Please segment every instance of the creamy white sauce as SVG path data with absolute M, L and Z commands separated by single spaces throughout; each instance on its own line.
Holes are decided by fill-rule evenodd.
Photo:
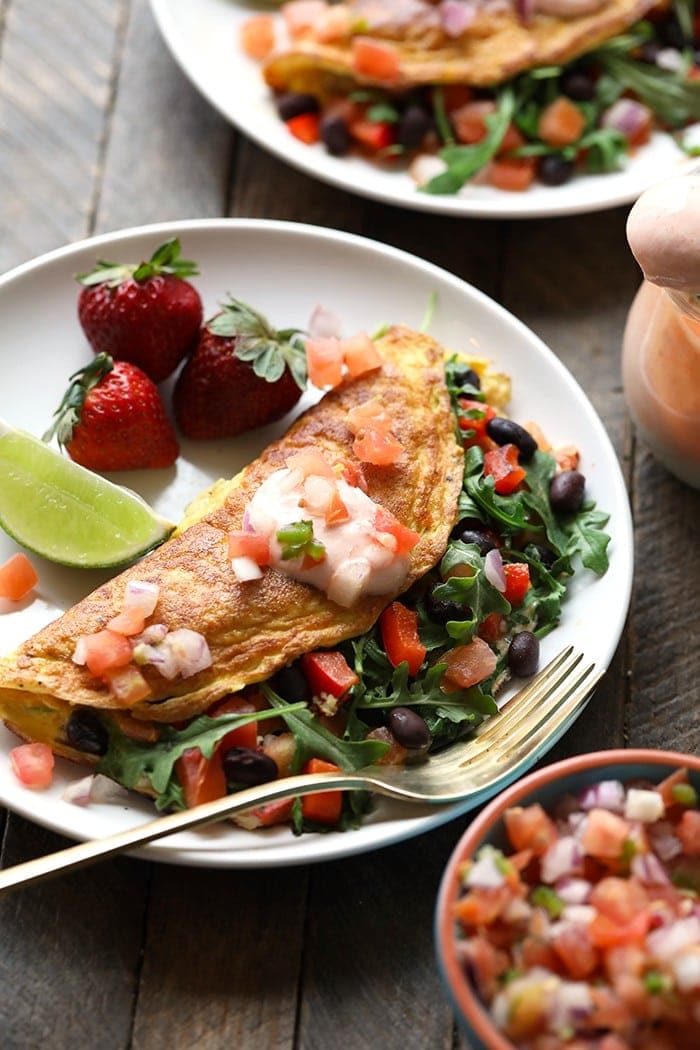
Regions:
M 338 492 L 349 513 L 349 520 L 328 525 L 323 515 L 313 513 L 306 502 L 305 481 L 299 471 L 282 468 L 266 479 L 254 495 L 247 509 L 247 521 L 254 531 L 269 537 L 272 566 L 293 578 L 318 588 L 339 604 L 349 606 L 364 594 L 378 595 L 393 592 L 399 589 L 408 572 L 409 556 L 396 554 L 396 541 L 390 534 L 377 532 L 375 520 L 379 505 L 358 487 L 351 486 L 341 478 L 336 481 Z M 303 558 L 283 559 L 281 546 L 275 535 L 283 526 L 304 520 L 312 521 L 314 539 L 323 544 L 326 554 L 324 560 L 309 568 L 303 568 Z M 314 484 L 315 475 L 305 480 Z

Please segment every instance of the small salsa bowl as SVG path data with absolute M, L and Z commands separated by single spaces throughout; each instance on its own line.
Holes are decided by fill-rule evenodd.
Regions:
M 458 1023 L 474 1050 L 514 1050 L 514 1045 L 495 1025 L 486 1006 L 477 993 L 459 956 L 453 910 L 460 893 L 460 870 L 465 861 L 472 859 L 482 846 L 488 845 L 509 852 L 503 817 L 505 811 L 514 806 L 527 806 L 537 802 L 548 812 L 564 794 L 574 794 L 601 781 L 612 780 L 628 781 L 640 779 L 658 783 L 678 768 L 687 768 L 691 784 L 700 793 L 700 757 L 677 752 L 642 749 L 614 749 L 575 756 L 539 769 L 516 782 L 491 801 L 471 823 L 453 851 L 442 878 L 436 907 L 435 928 L 436 949 L 440 972 Z

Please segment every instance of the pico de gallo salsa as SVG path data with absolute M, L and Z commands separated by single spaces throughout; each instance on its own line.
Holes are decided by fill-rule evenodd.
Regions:
M 458 950 L 472 982 L 498 1029 L 520 1050 L 690 1050 L 700 1045 L 700 815 L 698 796 L 685 769 L 676 770 L 659 784 L 606 780 L 564 798 L 548 813 L 539 803 L 508 809 L 503 816 L 510 853 L 485 845 L 460 870 L 461 893 L 454 906 Z

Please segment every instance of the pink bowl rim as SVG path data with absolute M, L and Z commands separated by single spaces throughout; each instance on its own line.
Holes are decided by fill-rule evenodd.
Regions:
M 537 770 L 512 784 L 490 802 L 473 821 L 455 846 L 442 878 L 437 904 L 436 931 L 441 966 L 456 1009 L 463 1014 L 477 1037 L 491 1050 L 517 1050 L 496 1028 L 487 1011 L 471 987 L 457 954 L 453 928 L 452 907 L 458 897 L 458 870 L 465 859 L 470 856 L 507 809 L 521 802 L 525 797 L 554 781 L 586 770 L 615 765 L 645 764 L 686 767 L 700 774 L 700 757 L 676 751 L 633 748 L 607 750 L 572 756 Z

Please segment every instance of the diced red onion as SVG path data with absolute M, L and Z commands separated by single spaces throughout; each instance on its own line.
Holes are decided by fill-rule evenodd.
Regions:
M 593 1002 L 589 986 L 582 982 L 561 981 L 553 991 L 549 1008 L 550 1024 L 555 1030 L 572 1028 L 577 1029 L 590 1014 L 593 1006 Z
M 86 636 L 82 635 L 78 637 L 72 657 L 72 662 L 83 667 L 86 663 L 87 654 L 86 651 Z
M 331 311 L 321 305 L 317 305 L 312 312 L 308 325 L 308 333 L 311 338 L 342 338 L 342 322 L 338 315 Z
M 665 862 L 673 859 L 683 853 L 683 847 L 681 842 L 673 832 L 671 824 L 666 821 L 661 821 L 649 828 L 648 835 L 650 844 L 660 860 Z
M 687 993 L 700 988 L 700 945 L 693 945 L 669 961 L 676 983 L 680 990 Z
M 584 856 L 580 843 L 572 836 L 564 836 L 555 840 L 547 849 L 541 858 L 541 877 L 543 882 L 551 885 L 564 876 L 581 872 Z
M 142 612 L 145 617 L 151 616 L 155 609 L 159 595 L 159 588 L 157 584 L 144 581 L 132 580 L 127 583 L 122 608 L 127 609 L 135 608 Z
M 661 49 L 656 55 L 655 60 L 656 66 L 669 72 L 678 73 L 682 71 L 684 67 L 685 61 L 681 52 L 675 48 L 669 47 Z
M 530 22 L 534 14 L 535 8 L 535 0 L 515 0 L 515 7 L 517 16 L 524 25 Z
M 417 154 L 411 162 L 409 166 L 409 173 L 414 182 L 420 187 L 424 186 L 434 178 L 446 172 L 447 166 L 446 162 L 436 155 L 428 153 Z
M 490 850 L 482 850 L 470 869 L 465 881 L 465 885 L 470 888 L 498 888 L 505 884 L 505 876 L 498 866 L 495 854 Z
M 574 905 L 585 904 L 589 899 L 592 887 L 590 882 L 585 879 L 568 876 L 561 879 L 555 883 L 554 888 L 558 896 L 565 904 Z
M 133 639 L 134 644 L 145 643 L 149 645 L 153 645 L 163 641 L 167 634 L 168 630 L 166 624 L 152 624 L 147 626 L 142 633 Z
M 439 6 L 439 12 L 442 26 L 447 36 L 455 39 L 461 36 L 473 22 L 476 15 L 477 6 L 474 0 L 442 0 Z
M 497 548 L 492 548 L 486 555 L 484 561 L 484 573 L 487 579 L 495 589 L 502 593 L 506 591 L 506 581 L 501 554 Z
M 638 853 L 633 858 L 631 864 L 631 873 L 641 882 L 647 885 L 666 885 L 671 882 L 663 865 L 654 853 Z
M 85 806 L 91 803 L 100 803 L 104 804 L 122 802 L 128 797 L 128 790 L 105 775 L 99 773 L 87 776 L 78 781 L 68 785 L 61 796 L 64 801 L 77 805 Z
M 211 654 L 205 637 L 200 633 L 187 628 L 181 628 L 169 632 L 162 646 L 168 647 L 177 661 L 179 673 L 184 677 L 188 677 L 211 666 L 212 662 Z
M 91 791 L 94 775 L 89 775 L 68 785 L 63 792 L 61 796 L 62 800 L 75 805 L 84 806 L 88 805 L 91 800 Z
M 696 916 L 691 916 L 685 919 L 681 919 L 652 931 L 647 936 L 647 948 L 656 959 L 663 961 L 670 961 L 676 955 L 688 947 L 700 944 L 700 919 Z
M 253 558 L 246 556 L 238 556 L 231 559 L 231 565 L 234 573 L 239 582 L 248 582 L 262 577 L 263 573 L 261 568 Z
M 254 532 L 255 530 L 250 520 L 250 516 L 248 508 L 246 508 L 243 515 L 242 522 L 242 531 L 247 532 Z
M 649 126 L 650 111 L 648 107 L 633 99 L 623 97 L 617 100 L 607 109 L 603 112 L 600 122 L 602 127 L 619 131 L 629 139 Z
M 660 793 L 654 790 L 635 788 L 629 788 L 626 795 L 624 814 L 626 819 L 649 824 L 654 823 L 665 815 L 665 806 Z
M 596 808 L 602 808 L 618 814 L 623 813 L 625 804 L 625 790 L 623 784 L 616 780 L 608 780 L 594 784 L 584 790 L 579 797 L 579 804 L 583 810 L 590 810 Z
M 562 921 L 583 925 L 587 925 L 591 923 L 597 914 L 595 907 L 585 904 L 572 904 L 566 906 L 562 913 Z

